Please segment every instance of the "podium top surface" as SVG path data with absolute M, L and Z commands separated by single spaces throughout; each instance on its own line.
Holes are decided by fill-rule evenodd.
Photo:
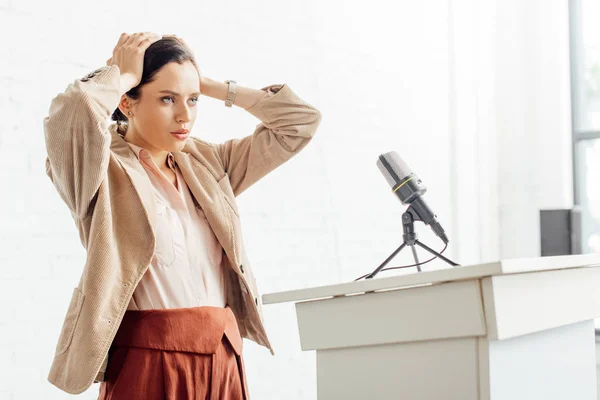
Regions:
M 369 279 L 355 282 L 351 282 L 266 294 L 262 296 L 263 304 L 271 304 L 312 300 L 363 293 L 372 291 L 397 289 L 453 281 L 483 278 L 489 276 L 525 273 L 562 269 L 600 266 L 600 254 L 586 254 L 580 255 L 511 259 L 488 263 L 440 269 L 390 277 Z

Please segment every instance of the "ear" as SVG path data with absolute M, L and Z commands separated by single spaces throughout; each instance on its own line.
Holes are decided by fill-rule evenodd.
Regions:
M 127 112 L 132 110 L 132 102 L 130 98 L 125 94 L 124 93 L 121 97 L 118 107 L 121 112 L 125 115 L 127 116 Z

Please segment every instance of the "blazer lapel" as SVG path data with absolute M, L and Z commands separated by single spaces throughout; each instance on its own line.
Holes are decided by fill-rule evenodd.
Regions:
M 214 233 L 223 248 L 233 262 L 237 262 L 234 248 L 233 225 L 224 196 L 215 178 L 201 162 L 191 157 L 188 153 L 174 152 L 174 158 L 193 196 L 203 210 Z M 142 205 L 146 211 L 153 230 L 155 229 L 155 202 L 152 184 L 146 172 L 129 145 L 116 131 L 116 124 L 112 124 L 109 129 L 112 135 L 111 149 L 121 163 L 139 196 Z
M 234 253 L 233 224 L 231 220 L 224 195 L 215 178 L 205 166 L 199 161 L 191 157 L 188 153 L 178 152 L 174 152 L 173 155 L 186 182 L 192 194 L 205 213 L 207 220 L 215 235 L 226 252 L 232 260 L 236 261 L 237 259 Z
M 127 143 L 116 131 L 116 123 L 109 128 L 112 135 L 111 145 L 111 149 L 123 166 L 124 170 L 129 177 L 140 199 L 142 205 L 146 211 L 148 218 L 153 230 L 155 229 L 155 220 L 156 215 L 155 202 L 152 184 L 146 172 L 140 163 L 131 147 Z

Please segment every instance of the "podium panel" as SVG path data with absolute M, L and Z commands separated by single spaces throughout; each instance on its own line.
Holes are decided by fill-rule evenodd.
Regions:
M 446 399 L 479 400 L 478 375 L 477 338 L 461 338 L 448 340 L 434 340 L 423 342 L 413 342 L 367 347 L 327 350 L 317 352 L 317 391 L 319 400 L 338 399 L 356 400 L 361 399 L 375 399 L 379 400 L 396 399 Z

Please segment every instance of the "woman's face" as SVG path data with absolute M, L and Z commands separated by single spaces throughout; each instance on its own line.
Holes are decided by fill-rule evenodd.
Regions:
M 200 96 L 200 80 L 198 71 L 192 63 L 188 61 L 181 64 L 172 62 L 165 65 L 155 76 L 153 81 L 142 86 L 140 99 L 132 103 L 129 124 L 126 136 L 127 141 L 140 146 L 152 153 L 157 154 L 172 152 L 181 151 L 186 141 L 178 139 L 170 133 L 180 129 L 187 129 L 191 133 L 197 114 L 197 103 Z

